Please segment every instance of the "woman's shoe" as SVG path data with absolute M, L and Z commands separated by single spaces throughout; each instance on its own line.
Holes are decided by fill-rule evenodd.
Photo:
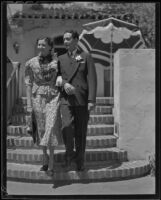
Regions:
M 40 171 L 47 171 L 48 170 L 49 156 L 46 154 L 44 154 L 43 157 L 43 164 L 42 162 L 43 165 L 40 169 Z
M 43 165 L 40 169 L 40 171 L 47 171 L 48 169 L 48 165 Z

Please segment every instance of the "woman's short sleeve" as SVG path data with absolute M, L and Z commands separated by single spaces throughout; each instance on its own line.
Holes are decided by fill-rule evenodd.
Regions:
M 25 85 L 28 86 L 32 86 L 33 84 L 34 77 L 32 69 L 29 62 L 30 61 L 26 62 L 25 67 L 25 78 L 24 76 L 25 81 Z

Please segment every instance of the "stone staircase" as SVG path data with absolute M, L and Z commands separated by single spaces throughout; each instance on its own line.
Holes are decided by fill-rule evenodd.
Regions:
M 105 97 L 97 97 L 97 105 L 95 109 L 91 114 L 88 126 L 85 164 L 86 170 L 82 172 L 76 172 L 74 164 L 73 165 L 73 170 L 66 172 L 64 170 L 61 166 L 64 158 L 64 146 L 62 145 L 56 148 L 54 157 L 55 163 L 55 172 L 53 177 L 49 176 L 46 172 L 39 171 L 41 166 L 42 156 L 42 152 L 33 142 L 31 136 L 27 134 L 26 129 L 25 123 L 26 117 L 25 118 L 26 106 L 26 98 L 22 96 L 17 102 L 13 110 L 13 115 L 11 120 L 11 124 L 7 128 L 7 180 L 34 182 L 43 183 L 41 182 L 52 183 L 54 179 L 54 181 L 92 181 L 111 180 L 137 177 L 145 175 L 149 172 L 150 168 L 148 161 L 142 160 L 132 161 L 128 161 L 128 156 L 126 151 L 122 149 L 117 148 L 117 138 L 114 134 L 114 125 L 113 106 L 114 102 L 113 98 Z

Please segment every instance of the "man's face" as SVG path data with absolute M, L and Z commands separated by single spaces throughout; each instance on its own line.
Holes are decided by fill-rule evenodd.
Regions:
M 72 33 L 67 33 L 69 32 L 65 33 L 63 38 L 65 46 L 66 46 L 67 50 L 72 52 L 76 47 L 77 43 L 77 38 L 74 39 L 72 36 Z

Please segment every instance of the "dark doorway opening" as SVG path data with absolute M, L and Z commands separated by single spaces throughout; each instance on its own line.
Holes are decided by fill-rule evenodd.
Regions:
M 55 51 L 57 54 L 57 56 L 59 56 L 66 53 L 67 51 L 65 47 L 55 46 Z
M 54 45 L 55 51 L 57 54 L 59 56 L 66 53 L 67 51 L 64 45 L 63 39 L 63 35 L 59 35 L 59 36 L 54 37 Z

